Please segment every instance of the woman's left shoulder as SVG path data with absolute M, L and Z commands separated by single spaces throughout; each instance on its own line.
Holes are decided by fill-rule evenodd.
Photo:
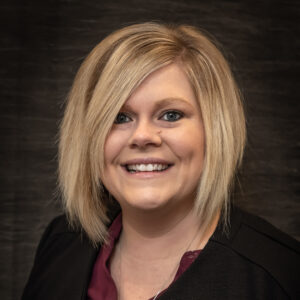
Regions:
M 232 212 L 233 216 L 232 217 L 233 221 L 231 222 L 236 222 L 235 226 L 237 227 L 232 238 L 234 240 L 234 244 L 242 243 L 243 248 L 248 248 L 254 253 L 260 254 L 267 251 L 262 251 L 263 249 L 267 250 L 276 250 L 276 253 L 283 255 L 280 257 L 288 259 L 292 257 L 290 255 L 297 257 L 299 260 L 300 248 L 300 242 L 280 230 L 271 224 L 267 221 L 260 217 L 236 207 L 234 207 Z
M 227 250 L 239 257 L 250 265 L 255 266 L 263 270 L 273 278 L 287 291 L 293 295 L 300 294 L 299 285 L 300 287 L 300 242 L 278 229 L 267 221 L 260 217 L 256 216 L 237 207 L 233 206 L 230 212 L 230 228 L 227 234 L 218 229 L 212 237 L 212 241 L 222 244 Z

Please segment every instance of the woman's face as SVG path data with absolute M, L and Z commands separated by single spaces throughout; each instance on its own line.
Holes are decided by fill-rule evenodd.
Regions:
M 183 203 L 192 205 L 195 197 L 195 191 L 200 178 L 203 166 L 205 137 L 201 114 L 194 93 L 180 63 L 173 63 L 154 72 L 146 78 L 122 107 L 106 140 L 104 156 L 105 162 L 103 183 L 120 204 L 122 209 L 131 208 L 146 210 L 154 210 L 167 207 L 179 207 Z

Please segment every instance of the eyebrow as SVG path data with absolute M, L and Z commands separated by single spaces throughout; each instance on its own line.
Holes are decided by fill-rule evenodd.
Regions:
M 155 107 L 155 109 L 160 109 L 166 106 L 171 105 L 175 103 L 187 105 L 194 109 L 194 107 L 186 100 L 185 100 L 182 98 L 170 97 L 172 98 L 165 98 L 160 100 L 156 102 Z M 131 105 L 126 103 L 125 103 L 123 107 L 125 109 L 131 110 L 133 109 Z

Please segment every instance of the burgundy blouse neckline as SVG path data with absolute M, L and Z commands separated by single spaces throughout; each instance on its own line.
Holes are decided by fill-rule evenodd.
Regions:
M 94 265 L 91 279 L 89 284 L 87 296 L 87 300 L 117 300 L 118 298 L 117 289 L 113 279 L 111 276 L 109 268 L 109 260 L 115 246 L 119 238 L 122 228 L 122 214 L 120 213 L 115 219 L 111 225 L 109 229 L 109 238 L 108 243 L 102 246 L 100 250 Z M 186 251 L 181 258 L 178 269 L 174 278 L 171 284 L 177 280 L 188 268 L 195 260 L 198 256 L 202 250 Z M 168 288 L 161 292 L 162 295 Z M 152 300 L 152 298 L 148 300 Z

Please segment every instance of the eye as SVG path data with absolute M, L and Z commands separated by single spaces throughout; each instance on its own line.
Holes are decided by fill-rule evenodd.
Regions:
M 120 112 L 122 113 L 118 113 L 114 121 L 115 124 L 119 124 L 126 123 L 131 121 L 131 118 L 124 113 Z
M 183 113 L 176 111 L 168 111 L 164 113 L 162 117 L 163 120 L 171 122 L 174 122 L 182 118 L 183 117 Z

